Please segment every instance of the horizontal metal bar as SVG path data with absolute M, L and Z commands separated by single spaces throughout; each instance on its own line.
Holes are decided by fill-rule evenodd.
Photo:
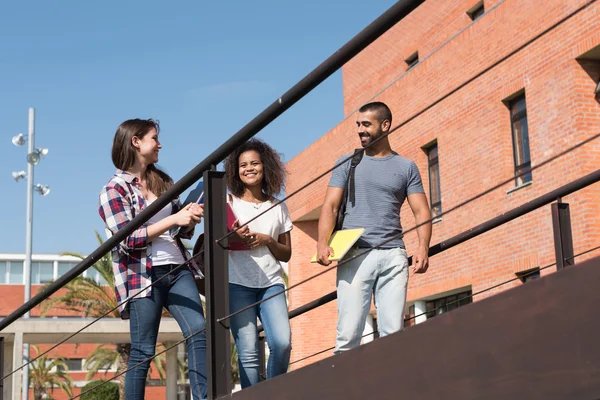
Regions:
M 560 197 L 564 197 L 599 181 L 600 181 L 600 170 L 596 171 L 563 186 L 536 198 L 524 204 L 455 236 L 430 247 L 429 254 L 430 257 L 438 254 L 489 231 L 497 227 L 531 212 L 541 207 L 551 203 Z M 314 309 L 337 299 L 337 292 L 333 291 L 319 298 L 290 311 L 288 315 L 290 319 Z M 412 263 L 412 255 L 408 260 L 410 266 Z M 262 326 L 258 328 L 262 331 Z
M 32 309 L 90 267 L 171 201 L 201 178 L 203 173 L 210 169 L 210 165 L 217 165 L 223 160 L 234 150 L 259 132 L 275 119 L 335 72 L 351 59 L 421 4 L 425 0 L 400 0 L 312 71 L 247 124 L 189 172 L 167 191 L 123 228 L 100 246 L 72 269 L 44 289 L 5 318 L 0 321 L 0 331 Z

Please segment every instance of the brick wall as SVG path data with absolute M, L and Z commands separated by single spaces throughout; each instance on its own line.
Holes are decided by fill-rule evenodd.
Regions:
M 597 80 L 594 64 L 576 59 L 600 44 L 600 4 L 594 3 L 399 129 L 390 136 L 391 147 L 403 156 L 416 161 L 428 193 L 427 159 L 422 147 L 436 139 L 438 144 L 442 202 L 444 211 L 513 176 L 514 164 L 509 110 L 502 101 L 524 89 L 527 105 L 531 159 L 534 166 L 600 131 L 600 106 L 593 93 Z M 587 3 L 583 0 L 521 0 L 485 1 L 486 14 L 473 23 L 465 13 L 476 1 L 429 0 L 343 68 L 343 90 L 347 118 L 288 163 L 290 192 L 332 167 L 335 160 L 358 146 L 353 111 L 373 97 L 389 104 L 394 116 L 392 127 L 406 120 Z M 432 258 L 430 269 L 426 275 L 410 277 L 408 299 L 413 300 L 469 285 L 476 292 L 516 276 L 515 272 L 552 263 L 554 258 L 550 205 Z M 485 196 L 444 216 L 433 228 L 432 245 L 457 234 L 597 169 L 600 161 L 600 140 L 597 140 L 533 172 L 533 184 L 515 191 L 514 180 Z M 329 174 L 287 202 L 295 225 L 292 236 L 293 256 L 289 264 L 291 285 L 320 271 L 321 267 L 308 261 L 315 251 L 316 221 L 303 221 L 322 204 Z M 336 313 L 333 303 L 292 320 L 293 344 L 292 361 L 334 345 Z M 575 253 L 600 244 L 599 184 L 562 199 L 570 203 Z M 290 292 L 291 308 L 297 307 L 335 289 L 334 271 Z M 414 217 L 406 204 L 400 215 L 405 231 L 414 226 Z M 415 51 L 419 52 L 420 64 L 407 72 L 404 60 Z M 415 247 L 417 237 L 414 231 L 405 236 L 409 255 Z M 522 283 L 518 281 L 475 297 L 474 301 Z M 332 354 L 328 352 L 293 367 L 301 366 Z M 549 267 L 542 275 L 556 270 Z

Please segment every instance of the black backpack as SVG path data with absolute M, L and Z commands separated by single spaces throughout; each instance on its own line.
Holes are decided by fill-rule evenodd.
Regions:
M 355 187 L 354 178 L 356 166 L 360 163 L 364 154 L 364 149 L 360 148 L 354 150 L 354 154 L 351 161 L 350 169 L 344 190 L 342 201 L 339 208 L 338 212 L 335 226 L 333 231 L 341 230 L 342 228 L 345 215 L 346 207 L 348 200 L 351 202 L 352 207 L 354 207 L 355 201 Z

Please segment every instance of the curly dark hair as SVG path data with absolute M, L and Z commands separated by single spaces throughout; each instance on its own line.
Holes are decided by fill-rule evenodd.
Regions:
M 263 167 L 263 171 L 262 192 L 270 199 L 285 190 L 285 183 L 286 171 L 285 166 L 281 159 L 280 154 L 267 144 L 260 139 L 252 138 L 239 147 L 226 158 L 225 163 L 225 170 L 228 188 L 234 196 L 240 197 L 244 194 L 245 186 L 239 176 L 239 167 L 238 162 L 241 154 L 248 151 L 255 151 L 259 154 Z

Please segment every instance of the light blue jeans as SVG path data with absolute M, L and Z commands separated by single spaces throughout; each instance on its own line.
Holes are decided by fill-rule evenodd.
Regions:
M 402 330 L 408 282 L 408 263 L 406 250 L 398 248 L 391 249 L 375 249 L 344 264 L 337 268 L 337 295 L 338 315 L 336 344 L 334 354 L 338 354 L 359 346 L 367 317 L 370 310 L 371 298 L 373 293 L 377 312 L 377 324 L 380 337 Z M 353 249 L 345 256 L 344 260 L 363 252 L 367 249 Z
M 260 382 L 260 369 L 257 324 L 257 317 L 259 318 L 263 326 L 270 353 L 267 366 L 267 380 L 288 371 L 291 348 L 291 331 L 285 294 L 281 294 L 230 318 L 231 331 L 237 347 L 241 386 L 245 388 Z M 230 293 L 230 309 L 232 313 L 283 290 L 284 286 L 279 284 L 264 288 L 252 288 L 229 283 Z

